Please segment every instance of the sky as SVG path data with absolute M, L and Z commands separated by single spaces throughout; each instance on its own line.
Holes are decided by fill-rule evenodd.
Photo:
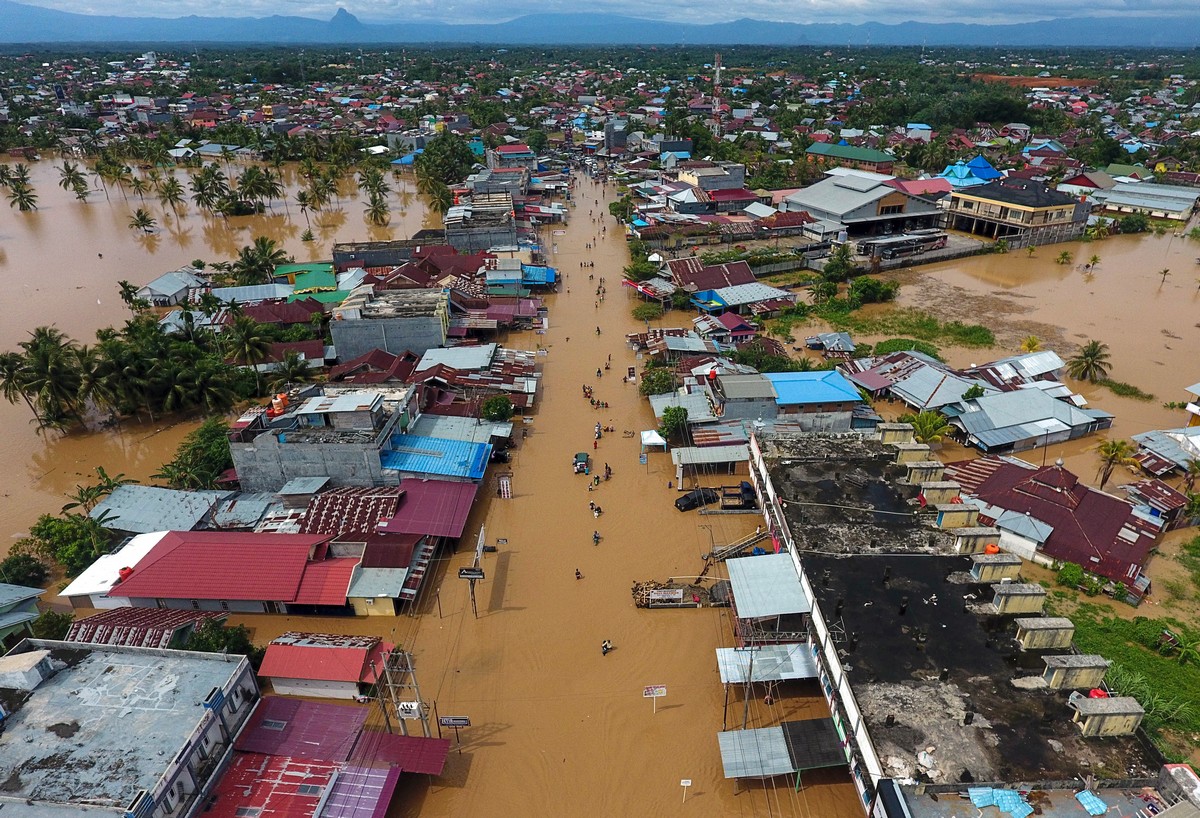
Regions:
M 365 22 L 397 22 L 410 20 L 481 23 L 502 21 L 528 14 L 591 11 L 656 20 L 698 23 L 716 23 L 741 18 L 795 22 L 853 23 L 876 22 L 971 22 L 985 24 L 1019 23 L 1058 18 L 1101 16 L 1195 16 L 1200 14 L 1200 0 L 964 0 L 922 0 L 916 3 L 899 3 L 894 0 L 740 0 L 736 5 L 724 0 L 592 0 L 585 5 L 577 0 L 341 0 L 332 3 L 319 0 L 138 0 L 137 4 L 122 0 L 16 0 L 27 4 L 80 13 L 127 16 L 181 17 L 187 15 L 241 17 L 262 17 L 276 14 L 328 19 L 342 6 Z

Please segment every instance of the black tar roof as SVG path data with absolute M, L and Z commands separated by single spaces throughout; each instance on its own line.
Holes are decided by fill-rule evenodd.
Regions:
M 969 188 L 961 192 L 965 195 L 992 200 L 1020 206 L 1037 208 L 1070 205 L 1076 204 L 1076 200 L 1071 196 L 1049 188 L 1045 184 L 1030 180 L 1012 179 Z
M 849 557 L 807 554 L 802 557 L 821 610 L 834 629 L 849 678 L 881 759 L 898 758 L 908 766 L 891 774 L 911 775 L 940 783 L 971 780 L 983 782 L 1026 782 L 1067 779 L 1102 768 L 1124 777 L 1152 776 L 1161 763 L 1133 737 L 1084 740 L 1071 720 L 1066 691 L 1015 688 L 1011 679 L 1041 675 L 1045 667 L 1041 656 L 1064 651 L 1022 652 L 1014 640 L 1016 616 L 983 616 L 968 610 L 967 605 L 991 601 L 990 585 L 970 582 L 970 558 L 922 555 L 860 555 Z M 931 746 L 939 769 L 930 775 L 915 768 L 916 753 Z M 962 724 L 967 713 L 973 713 L 971 726 Z M 939 681 L 941 670 L 948 669 L 948 680 Z M 888 715 L 895 717 L 894 725 L 886 726 Z

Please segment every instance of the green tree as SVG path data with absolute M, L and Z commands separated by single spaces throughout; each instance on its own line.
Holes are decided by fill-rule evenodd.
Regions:
M 673 309 L 682 310 L 689 310 L 692 306 L 691 294 L 686 290 L 682 288 L 676 288 L 672 294 L 671 299 L 671 305 Z
M 1069 588 L 1077 588 L 1083 583 L 1084 577 L 1084 572 L 1081 566 L 1072 562 L 1068 562 L 1061 565 L 1056 574 L 1056 583 Z
M 839 245 L 830 256 L 822 270 L 822 276 L 826 282 L 838 283 L 848 279 L 861 269 L 853 264 L 853 252 L 850 242 L 846 241 Z
M 1037 352 L 1042 350 L 1042 341 L 1036 336 L 1030 335 L 1024 338 L 1021 343 L 1019 348 L 1022 353 L 1030 353 Z
M 914 438 L 917 443 L 934 444 L 941 442 L 945 437 L 953 432 L 953 428 L 947 421 L 946 417 L 939 412 L 931 410 L 925 410 L 917 414 L 907 414 L 900 417 L 898 421 L 913 425 Z
M 483 419 L 494 422 L 501 422 L 509 420 L 514 415 L 514 407 L 510 398 L 506 395 L 493 395 L 482 402 L 480 409 L 480 414 Z
M 1100 480 L 1099 487 L 1102 491 L 1117 466 L 1134 464 L 1133 456 L 1136 452 L 1136 448 L 1130 441 L 1119 439 L 1105 440 L 1097 446 L 1096 450 L 1101 464 L 1097 474 Z
M 231 263 L 230 270 L 239 286 L 270 283 L 275 269 L 278 265 L 290 262 L 291 258 L 278 246 L 274 240 L 264 236 L 258 236 L 253 240 L 252 244 L 241 248 L 236 259 Z
M 1070 265 L 1073 261 L 1073 256 L 1070 251 L 1062 250 L 1055 260 L 1058 265 Z
M 415 164 L 418 175 L 429 175 L 448 185 L 463 180 L 477 161 L 474 155 L 465 141 L 453 133 L 444 132 L 427 143 L 422 154 L 416 158 Z
M 183 647 L 183 650 L 247 656 L 255 667 L 260 663 L 265 649 L 258 648 L 252 643 L 248 629 L 243 625 L 227 626 L 216 620 L 208 619 L 192 632 Z
M 1081 349 L 1078 354 L 1071 358 L 1067 366 L 1067 371 L 1070 376 L 1078 380 L 1094 381 L 1107 380 L 1111 367 L 1108 346 L 1095 340 L 1089 340 Z
M 272 389 L 281 389 L 293 384 L 299 384 L 311 381 L 313 375 L 309 362 L 294 350 L 289 350 L 284 354 L 283 358 L 271 374 L 270 385 Z
M 261 394 L 261 376 L 257 366 L 266 360 L 270 350 L 271 339 L 262 325 L 245 315 L 240 315 L 235 317 L 223 333 L 226 337 L 226 349 L 235 361 L 254 370 L 257 394 Z
M 151 214 L 143 208 L 137 208 L 132 215 L 128 225 L 131 230 L 139 230 L 145 233 L 149 233 L 153 231 L 157 223 Z
M 40 516 L 30 530 L 31 538 L 37 542 L 37 547 L 52 555 L 53 559 L 62 566 L 69 576 L 75 576 L 84 570 L 100 555 L 107 552 L 110 541 L 110 535 L 100 522 L 80 514 L 69 514 L 57 517 L 45 514 Z
M 21 212 L 37 211 L 38 197 L 33 188 L 24 182 L 15 180 L 9 183 L 9 199 L 10 207 L 15 207 Z
M 171 487 L 181 489 L 214 489 L 220 475 L 233 465 L 228 439 L 229 427 L 219 416 L 208 419 L 197 429 L 188 435 L 177 449 L 174 458 L 162 466 L 153 478 L 167 481 Z
M 979 384 L 974 384 L 961 395 L 961 400 L 971 400 L 982 397 L 986 394 L 986 390 Z
M 661 394 L 673 391 L 675 387 L 674 373 L 668 367 L 652 367 L 645 372 L 639 386 L 639 392 L 645 396 Z
M 160 201 L 165 205 L 169 206 L 174 214 L 178 217 L 178 207 L 185 201 L 185 192 L 181 183 L 173 176 L 168 176 L 158 188 Z
M 688 410 L 684 407 L 674 406 L 664 408 L 659 433 L 666 439 L 681 439 L 686 432 L 688 425 Z
M 646 321 L 657 320 L 663 316 L 663 309 L 660 304 L 653 302 L 645 302 L 633 308 L 631 312 L 633 319 L 640 321 Z
M 48 578 L 48 570 L 46 564 L 32 555 L 23 553 L 9 556 L 0 563 L 0 578 L 6 583 L 29 587 L 42 587 Z
M 47 610 L 31 623 L 31 629 L 35 638 L 56 641 L 64 640 L 74 619 L 74 614 L 69 612 L 60 612 L 52 610 Z

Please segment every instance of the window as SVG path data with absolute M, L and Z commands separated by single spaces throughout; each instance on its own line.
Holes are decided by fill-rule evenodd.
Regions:
M 190 601 L 191 606 L 193 610 L 199 610 L 200 608 L 199 604 L 197 600 L 194 599 Z
M 903 213 L 904 209 L 903 203 L 898 205 L 893 205 L 881 206 L 879 209 L 879 215 L 894 215 Z
M 229 603 L 225 600 L 221 600 L 220 603 L 221 610 L 225 611 L 229 611 Z
M 965 210 L 974 210 L 975 203 L 971 200 L 961 200 L 961 208 Z
M 261 725 L 263 729 L 266 729 L 278 731 L 282 731 L 286 727 L 287 721 L 264 719 Z
M 297 794 L 302 795 L 319 795 L 322 791 L 322 787 L 317 785 L 307 784 L 302 784 L 297 787 Z

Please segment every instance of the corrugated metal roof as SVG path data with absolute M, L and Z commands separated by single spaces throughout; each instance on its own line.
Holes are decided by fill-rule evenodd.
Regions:
M 716 648 L 716 655 L 721 682 L 727 684 L 744 684 L 752 668 L 752 681 L 759 682 L 789 679 L 816 678 L 817 674 L 816 660 L 806 644 L 798 643 L 786 645 L 763 645 L 751 650 L 743 650 L 735 648 Z
M 718 732 L 724 778 L 754 778 L 789 774 L 795 772 L 781 726 L 766 728 Z
M 399 598 L 409 573 L 409 568 L 387 568 L 365 567 L 359 566 L 354 569 L 347 594 L 347 598 Z
M 369 712 L 367 708 L 329 704 L 297 699 L 288 699 L 267 696 L 262 699 L 259 706 L 251 716 L 235 746 L 238 751 L 270 755 L 344 762 L 348 759 Z
M 482 479 L 492 451 L 491 444 L 476 444 L 463 441 L 426 437 L 409 434 L 401 434 L 392 436 L 390 451 L 381 453 L 381 464 L 383 468 L 407 473 L 463 478 L 475 480 Z
M 382 532 L 437 536 L 455 538 L 460 537 L 479 488 L 477 483 L 408 479 L 401 482 L 404 495 L 394 517 L 378 528 Z
M 747 619 L 775 616 L 790 613 L 806 613 L 811 611 L 811 602 L 804 593 L 791 556 L 786 553 L 731 559 L 726 562 L 738 618 Z
M 850 402 L 861 403 L 862 399 L 857 390 L 842 374 L 834 370 L 828 371 L 804 372 L 766 373 L 766 377 L 772 384 L 778 397 L 776 402 L 781 406 L 800 405 L 819 403 L 837 403 Z
M 690 466 L 749 461 L 749 449 L 747 445 L 738 444 L 736 445 L 721 445 L 701 447 L 679 447 L 671 449 L 672 464 Z
M 353 682 L 374 682 L 374 676 L 369 663 L 374 660 L 377 668 L 381 667 L 383 653 L 391 646 L 384 645 L 379 637 L 352 636 L 287 632 L 268 644 L 258 676 L 286 679 Z
M 73 622 L 64 641 L 98 644 L 161 648 L 169 648 L 175 635 L 182 629 L 196 627 L 208 619 L 224 620 L 228 616 L 227 612 L 127 607 L 118 607 Z
M 417 365 L 415 371 L 420 372 L 440 364 L 459 370 L 471 370 L 486 369 L 491 363 L 495 355 L 498 345 L 494 343 L 475 346 L 466 346 L 447 348 L 431 348 L 424 353 Z
M 197 526 L 229 492 L 211 491 L 183 491 L 153 486 L 130 484 L 119 486 L 96 505 L 88 515 L 93 519 L 99 519 L 107 513 L 105 527 L 138 534 L 169 530 L 191 530 Z
M 688 410 L 688 423 L 699 423 L 712 421 L 718 419 L 713 414 L 707 396 L 701 393 L 681 394 L 676 392 L 657 395 L 651 395 L 648 399 L 656 418 L 661 420 L 664 410 L 669 407 L 679 406 Z
M 44 589 L 5 583 L 0 583 L 0 608 L 8 607 L 16 604 L 22 601 L 40 596 Z
M 65 588 L 59 594 L 65 598 L 106 594 L 118 583 L 120 569 L 137 565 L 169 532 L 159 531 L 136 536 L 116 552 L 100 556 Z
M 347 594 L 352 574 L 359 561 L 358 557 L 348 557 L 309 562 L 305 565 L 301 580 L 293 601 L 296 605 L 343 606 L 347 603 Z

